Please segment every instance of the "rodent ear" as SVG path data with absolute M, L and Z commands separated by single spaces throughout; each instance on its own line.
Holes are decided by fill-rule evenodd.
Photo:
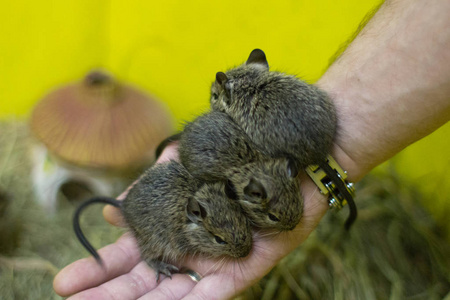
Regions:
M 203 206 L 195 199 L 191 197 L 191 198 L 188 199 L 187 210 L 187 215 L 188 219 L 194 223 L 197 223 L 202 221 L 207 215 L 207 213 Z
M 267 194 L 266 190 L 262 184 L 258 181 L 253 178 L 252 178 L 249 183 L 244 189 L 244 194 L 245 194 L 251 197 L 255 197 L 263 199 L 267 198 Z
M 225 185 L 225 193 L 227 196 L 229 198 L 233 200 L 238 200 L 238 196 L 234 184 L 229 180 L 228 179 Z
M 228 80 L 228 78 L 225 73 L 221 72 L 217 72 L 216 75 L 216 81 L 220 86 L 224 86 L 224 85 Z
M 250 64 L 259 64 L 263 66 L 268 69 L 269 67 L 265 54 L 262 50 L 258 49 L 254 49 L 250 54 L 250 55 L 246 63 L 247 65 Z
M 231 88 L 229 84 L 227 84 L 228 80 L 229 80 L 226 74 L 222 72 L 217 72 L 216 75 L 216 84 L 217 84 L 223 89 L 225 93 L 228 98 L 231 98 Z M 229 104 L 228 102 L 227 105 Z

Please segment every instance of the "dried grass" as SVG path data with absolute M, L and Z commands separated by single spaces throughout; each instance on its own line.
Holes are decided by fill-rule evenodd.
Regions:
M 28 130 L 25 123 L 9 122 L 0 124 L 0 195 L 0 214 L 0 299 L 62 299 L 54 293 L 52 286 L 53 277 L 59 269 L 77 259 L 87 256 L 85 249 L 80 245 L 73 232 L 71 220 L 74 210 L 78 203 L 72 203 L 63 197 L 59 204 L 58 214 L 48 215 L 34 200 L 30 175 L 31 166 L 28 157 L 30 141 Z M 97 248 L 112 242 L 121 235 L 123 231 L 108 224 L 103 220 L 100 207 L 94 206 L 84 214 L 81 222 L 85 228 L 89 228 L 87 236 Z

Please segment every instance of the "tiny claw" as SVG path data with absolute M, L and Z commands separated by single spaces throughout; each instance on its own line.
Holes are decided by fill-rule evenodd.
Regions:
M 178 273 L 179 269 L 175 266 L 158 260 L 150 260 L 152 261 L 148 261 L 148 265 L 155 270 L 156 274 L 156 281 L 159 282 L 160 276 L 161 273 L 168 277 L 172 280 L 172 273 Z

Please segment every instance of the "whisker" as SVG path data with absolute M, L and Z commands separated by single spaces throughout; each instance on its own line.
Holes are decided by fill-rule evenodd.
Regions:
M 279 234 L 279 232 L 275 230 L 271 231 L 260 231 L 256 237 L 257 238 L 263 238 L 273 236 Z
M 216 270 L 215 270 L 212 269 L 215 269 L 216 265 L 220 262 L 221 259 L 218 260 L 214 263 L 206 270 L 204 275 L 209 274 L 214 274 Z M 211 270 L 214 270 L 212 271 L 211 273 Z
M 275 250 L 270 248 L 264 247 L 260 245 L 256 244 L 255 243 L 253 247 L 256 254 L 257 253 L 263 253 L 265 255 L 275 254 L 276 252 Z
M 220 261 L 216 262 L 218 263 L 214 265 L 214 269 L 213 274 L 215 274 L 217 272 L 221 273 L 220 272 L 224 266 L 227 259 L 227 257 L 222 257 Z
M 241 279 L 245 281 L 246 277 L 247 277 L 245 273 L 242 268 L 241 264 L 242 260 L 240 257 L 236 262 L 239 268 L 241 276 Z M 234 280 L 235 294 L 237 294 L 237 288 L 236 290 L 237 282 L 236 280 L 238 279 L 237 276 L 234 276 Z

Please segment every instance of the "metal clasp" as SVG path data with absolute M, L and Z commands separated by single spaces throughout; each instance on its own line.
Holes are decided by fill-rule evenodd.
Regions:
M 336 186 L 334 182 L 330 179 L 323 169 L 322 169 L 317 165 L 311 165 L 306 168 L 306 172 L 318 187 L 322 194 L 329 197 L 329 204 L 330 208 L 340 209 L 347 204 L 347 200 L 345 198 Z M 351 196 L 353 197 L 355 193 L 355 189 L 352 183 L 346 182 L 347 174 L 337 163 L 329 154 L 327 160 L 328 165 L 335 171 L 337 175 L 344 184 Z

